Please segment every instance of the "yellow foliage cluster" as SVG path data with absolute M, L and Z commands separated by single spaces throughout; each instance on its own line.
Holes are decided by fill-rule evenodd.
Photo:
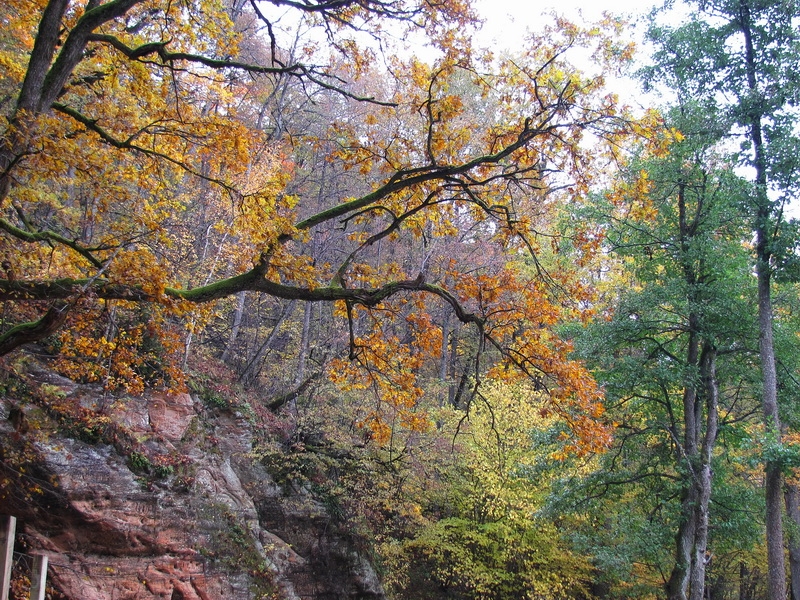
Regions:
M 46 305 L 70 314 L 58 339 L 62 369 L 73 376 L 135 391 L 149 381 L 177 379 L 178 335 L 183 335 L 185 358 L 193 341 L 215 317 L 214 308 L 190 309 L 247 290 L 283 299 L 339 303 L 333 313 L 349 324 L 349 360 L 335 359 L 328 370 L 337 384 L 374 395 L 376 409 L 362 420 L 382 443 L 391 435 L 391 422 L 419 431 L 428 425 L 420 406 L 425 370 L 443 358 L 448 343 L 434 307 L 447 309 L 479 335 L 475 376 L 511 383 L 527 377 L 548 397 L 548 409 L 571 423 L 576 441 L 567 449 L 589 453 L 609 443 L 598 390 L 583 366 L 566 358 L 571 348 L 553 332 L 566 319 L 589 316 L 592 292 L 581 278 L 561 271 L 535 274 L 512 265 L 525 254 L 538 256 L 560 205 L 581 201 L 622 157 L 626 139 L 651 137 L 659 121 L 654 113 L 637 120 L 604 89 L 604 76 L 630 59 L 632 48 L 613 18 L 586 29 L 561 18 L 530 37 L 514 56 L 474 56 L 467 32 L 475 17 L 468 1 L 327 4 L 301 14 L 304 25 L 323 28 L 337 54 L 322 66 L 321 41 L 297 40 L 296 55 L 254 32 L 268 17 L 215 0 L 178 3 L 156 0 L 84 5 L 72 2 L 16 0 L 0 10 L 6 26 L 0 38 L 0 64 L 6 66 L 0 85 L 15 101 L 4 107 L 0 167 L 7 170 L 0 193 L 0 244 L 7 276 L 0 284 L 5 299 L 16 303 L 9 316 L 48 337 L 49 324 L 31 318 Z M 362 45 L 352 31 L 362 30 L 381 38 L 386 18 L 425 32 L 442 55 L 430 64 L 395 54 L 377 62 L 377 48 Z M 277 99 L 317 104 L 318 116 L 295 131 L 262 125 Z M 305 162 L 325 159 L 349 183 L 316 189 Z M 57 9 L 62 39 L 38 38 L 53 56 L 30 54 L 40 21 Z M 600 73 L 582 73 L 567 60 L 571 48 L 586 48 L 594 54 Z M 343 229 L 340 249 L 318 261 L 316 242 Z M 586 263 L 598 252 L 601 238 L 586 230 L 577 244 Z M 46 87 L 69 64 L 61 90 Z M 646 197 L 645 173 L 633 192 Z

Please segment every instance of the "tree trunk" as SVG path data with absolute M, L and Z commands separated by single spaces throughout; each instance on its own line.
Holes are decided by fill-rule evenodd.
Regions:
M 676 538 L 675 562 L 667 586 L 668 600 L 687 600 L 692 564 L 692 551 L 694 547 L 697 528 L 697 513 L 695 508 L 698 502 L 699 491 L 697 483 L 698 475 L 696 471 L 699 465 L 698 455 L 699 423 L 696 406 L 698 402 L 696 378 L 692 373 L 684 383 L 683 400 L 683 445 L 679 450 L 678 462 L 684 464 L 687 473 L 683 485 L 681 508 L 681 520 Z M 691 372 L 698 366 L 700 341 L 697 332 L 697 314 L 690 314 L 688 319 L 689 327 L 689 336 L 687 347 L 686 368 Z M 682 222 L 681 226 L 682 234 L 686 225 Z
M 689 584 L 690 591 L 689 600 L 702 600 L 705 596 L 705 576 L 708 559 L 707 551 L 709 527 L 709 507 L 711 494 L 712 478 L 711 464 L 718 426 L 718 389 L 716 377 L 716 349 L 705 343 L 700 363 L 706 409 L 706 426 L 700 455 L 701 463 L 695 474 L 694 482 L 697 488 L 697 503 L 695 507 L 695 518 L 696 528 Z
M 792 520 L 794 527 L 792 533 L 789 538 L 789 556 L 791 580 L 790 593 L 791 600 L 800 600 L 800 490 L 795 483 L 787 483 L 785 487 L 785 500 L 787 516 Z
M 753 146 L 755 172 L 755 204 L 757 212 L 755 227 L 756 239 L 756 267 L 758 286 L 758 314 L 760 359 L 763 379 L 762 406 L 766 430 L 780 439 L 781 428 L 777 397 L 777 376 L 773 335 L 773 318 L 771 300 L 772 217 L 771 210 L 772 204 L 767 194 L 768 182 L 766 151 L 763 136 L 762 115 L 756 107 L 748 117 L 749 125 L 749 136 Z M 780 465 L 770 461 L 765 465 L 766 533 L 768 568 L 767 589 L 770 600 L 785 600 L 786 590 L 782 516 L 782 489 L 783 479 Z M 739 0 L 739 24 L 745 41 L 745 65 L 749 92 L 754 98 L 760 95 L 757 76 L 758 66 L 753 43 L 751 16 L 749 0 Z
M 240 330 L 247 293 L 245 290 L 237 294 L 237 304 L 232 327 L 228 342 L 221 358 L 222 362 L 227 362 L 232 352 Z
M 676 538 L 675 564 L 667 584 L 667 591 L 669 600 L 686 600 L 690 578 L 693 546 L 696 533 L 696 514 L 694 507 L 697 502 L 697 487 L 690 483 L 684 491 L 681 506 L 681 512 L 682 518 Z
M 260 369 L 261 363 L 269 347 L 278 335 L 280 328 L 283 323 L 292 313 L 296 304 L 296 300 L 292 300 L 284 309 L 269 335 L 256 352 L 243 370 L 238 380 L 245 385 L 250 385 L 255 379 Z
M 305 375 L 310 342 L 310 331 L 311 317 L 313 306 L 309 301 L 304 307 L 303 323 L 301 337 L 297 369 L 294 382 L 294 386 L 299 386 L 303 381 Z
M 458 377 L 458 349 L 460 328 L 460 324 L 456 322 L 454 327 L 451 328 L 450 333 L 449 377 L 448 400 L 450 406 L 457 407 L 463 390 L 462 386 L 465 381 L 464 376 Z
M 745 562 L 741 560 L 739 567 L 739 591 L 738 600 L 754 600 L 752 580 L 751 574 Z
M 450 359 L 450 324 L 451 314 L 449 310 L 445 310 L 442 325 L 442 333 L 441 354 L 439 366 L 439 379 L 443 385 L 447 385 L 449 363 Z M 443 389 L 439 403 L 440 408 L 443 407 L 446 401 L 446 396 Z M 447 399 L 449 399 L 449 385 L 448 387 Z
M 780 440 L 780 422 L 777 399 L 777 376 L 774 350 L 770 286 L 769 265 L 759 258 L 758 267 L 760 355 L 762 368 L 763 385 L 762 400 L 765 428 Z M 783 504 L 782 494 L 783 478 L 780 464 L 769 460 L 765 466 L 766 530 L 768 569 L 768 595 L 770 599 L 783 600 L 786 596 L 785 567 L 782 518 Z M 764 235 L 764 231 L 758 231 L 759 238 Z

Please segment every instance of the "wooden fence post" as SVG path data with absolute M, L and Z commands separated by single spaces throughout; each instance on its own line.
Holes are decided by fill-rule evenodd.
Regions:
M 0 522 L 0 600 L 8 600 L 13 559 L 16 525 L 16 518 L 12 516 L 2 517 L 2 522 Z
M 30 600 L 45 600 L 45 595 L 48 562 L 48 556 L 41 554 L 35 554 L 33 557 L 33 564 L 31 578 Z

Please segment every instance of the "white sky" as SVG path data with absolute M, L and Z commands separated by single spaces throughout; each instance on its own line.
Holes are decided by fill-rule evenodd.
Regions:
M 597 1 L 593 4 L 584 0 L 535 0 L 528 2 L 521 0 L 473 0 L 473 4 L 486 21 L 484 28 L 489 39 L 500 43 L 518 38 L 528 29 L 537 30 L 541 15 L 554 12 L 579 22 L 582 20 L 588 22 L 595 21 L 601 18 L 604 12 L 625 17 L 631 20 L 644 15 L 654 7 L 663 3 L 662 0 L 612 0 L 608 2 Z
M 598 20 L 604 11 L 632 19 L 645 14 L 654 6 L 662 3 L 657 0 L 612 0 L 608 3 L 601 0 L 595 0 L 595 3 L 578 0 L 535 0 L 526 2 L 525 0 L 474 0 L 474 5 L 486 20 L 484 28 L 487 39 L 502 45 L 506 42 L 521 38 L 528 29 L 537 30 L 541 15 L 554 12 L 577 21 L 583 20 L 587 22 Z
M 477 47 L 488 47 L 496 51 L 508 50 L 513 51 L 514 44 L 521 43 L 527 32 L 540 30 L 546 19 L 546 15 L 554 13 L 567 17 L 577 24 L 594 22 L 600 20 L 605 12 L 623 17 L 632 25 L 643 18 L 653 7 L 662 5 L 664 0 L 595 0 L 595 3 L 577 0 L 473 0 L 475 6 L 485 22 L 482 31 L 473 39 Z M 608 81 L 609 87 L 619 94 L 623 102 L 642 108 L 647 108 L 661 103 L 659 99 L 654 97 L 644 97 L 638 83 L 624 78 Z M 632 27 L 630 34 L 641 52 L 645 52 L 640 37 L 644 25 L 640 23 L 638 27 Z
M 528 31 L 538 32 L 550 20 L 549 15 L 556 13 L 567 17 L 577 24 L 587 24 L 598 21 L 604 12 L 624 17 L 631 23 L 641 20 L 653 7 L 663 4 L 664 0 L 597 0 L 593 3 L 589 0 L 471 0 L 478 13 L 485 20 L 482 30 L 472 38 L 476 48 L 488 48 L 498 54 L 504 51 L 515 52 L 515 47 L 522 44 Z M 656 98 L 643 96 L 639 84 L 630 80 L 621 79 L 607 80 L 609 88 L 618 93 L 623 102 L 633 107 L 648 108 L 662 103 Z M 292 44 L 297 23 L 295 11 L 276 7 L 261 1 L 260 8 L 271 16 L 279 37 L 282 26 L 288 28 L 285 39 L 281 40 L 281 45 L 288 46 Z M 439 53 L 427 46 L 424 38 L 406 35 L 401 39 L 396 39 L 396 51 L 414 53 L 423 60 L 433 62 Z M 643 24 L 631 29 L 631 35 L 639 48 Z M 318 32 L 307 32 L 309 40 L 322 39 L 321 47 L 325 48 L 324 35 Z M 571 58 L 579 68 L 591 72 L 591 64 L 582 65 L 574 53 Z M 366 36 L 361 42 L 369 45 L 372 41 Z M 386 32 L 392 32 L 391 26 L 387 26 Z

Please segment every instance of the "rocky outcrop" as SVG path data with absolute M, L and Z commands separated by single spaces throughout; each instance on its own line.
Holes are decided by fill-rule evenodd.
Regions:
M 151 394 L 139 398 L 109 397 L 96 388 L 78 385 L 34 365 L 28 374 L 44 387 L 49 399 L 33 401 L 11 385 L 0 399 L 0 464 L 3 469 L 0 492 L 0 512 L 17 516 L 19 537 L 28 550 L 44 552 L 50 558 L 49 582 L 67 598 L 78 600 L 174 599 L 231 600 L 258 598 L 303 599 L 384 598 L 383 590 L 375 571 L 348 533 L 336 525 L 322 504 L 304 489 L 288 494 L 253 456 L 252 422 L 239 411 L 212 409 L 188 394 Z M 87 418 L 67 428 L 49 410 L 48 403 L 83 411 Z

